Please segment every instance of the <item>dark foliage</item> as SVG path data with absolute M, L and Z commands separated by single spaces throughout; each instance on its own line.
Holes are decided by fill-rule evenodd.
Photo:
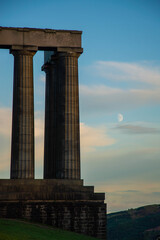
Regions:
M 119 212 L 111 214 L 108 214 L 107 218 L 107 222 L 108 240 L 141 240 L 148 239 L 144 237 L 147 230 L 151 231 L 156 228 L 160 226 L 160 205 L 150 205 L 152 206 L 147 206 L 135 209 L 131 209 L 127 211 Z M 154 232 L 155 234 L 155 229 Z

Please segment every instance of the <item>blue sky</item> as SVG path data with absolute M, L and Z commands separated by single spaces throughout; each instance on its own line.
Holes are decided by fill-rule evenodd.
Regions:
M 81 157 L 82 177 L 87 185 L 94 185 L 96 191 L 106 192 L 106 200 L 109 212 L 131 208 L 154 203 L 160 203 L 160 177 L 159 173 L 160 165 L 160 77 L 160 0 L 100 0 L 85 0 L 77 1 L 69 0 L 49 1 L 13 1 L 9 0 L 1 2 L 0 15 L 0 25 L 8 27 L 28 27 L 75 30 L 83 30 L 82 45 L 84 52 L 79 59 L 80 107 L 81 133 Z M 0 96 L 0 178 L 9 178 L 9 173 L 11 136 L 11 121 L 13 78 L 13 57 L 8 50 L 0 50 L 1 81 Z M 43 63 L 43 52 L 38 51 L 34 57 L 34 80 L 35 108 L 36 178 L 42 178 L 43 160 L 43 150 L 44 106 L 45 74 L 40 70 Z M 120 113 L 121 118 L 117 119 Z

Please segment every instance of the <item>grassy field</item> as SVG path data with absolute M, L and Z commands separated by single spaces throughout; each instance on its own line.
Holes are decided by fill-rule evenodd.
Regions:
M 0 219 L 0 240 L 96 240 L 96 238 L 88 237 L 84 235 L 74 233 L 57 229 L 52 229 L 51 227 L 47 227 L 44 225 L 40 225 L 32 224 L 15 220 L 4 219 Z

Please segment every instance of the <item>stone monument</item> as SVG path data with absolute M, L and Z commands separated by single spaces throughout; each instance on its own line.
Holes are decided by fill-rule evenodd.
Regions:
M 96 237 L 102 239 L 106 239 L 106 206 L 103 193 L 94 193 L 94 187 L 90 186 L 84 186 L 80 176 L 80 144 L 79 121 L 79 100 L 78 77 L 78 58 L 83 51 L 81 47 L 81 31 L 58 30 L 26 28 L 12 28 L 0 27 L 0 48 L 10 49 L 10 53 L 14 55 L 14 73 L 13 96 L 12 132 L 11 165 L 11 179 L 0 179 L 0 217 L 26 219 L 31 221 L 45 223 L 60 228 Z M 45 115 L 44 164 L 44 179 L 34 179 L 34 102 L 33 79 L 33 57 L 38 50 L 44 51 L 44 64 L 41 69 L 46 73 Z

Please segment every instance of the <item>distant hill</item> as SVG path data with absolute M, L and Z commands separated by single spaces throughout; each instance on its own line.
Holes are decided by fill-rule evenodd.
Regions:
M 51 227 L 41 224 L 39 224 L 29 223 L 17 220 L 4 219 L 0 219 L 0 240 L 96 240 L 96 238 L 94 238 L 80 234 L 75 233 L 59 229 L 55 229 Z
M 148 205 L 150 206 L 146 206 L 135 209 L 130 209 L 127 211 L 118 212 L 109 214 L 107 216 L 107 222 L 108 240 L 160 240 L 160 205 Z

